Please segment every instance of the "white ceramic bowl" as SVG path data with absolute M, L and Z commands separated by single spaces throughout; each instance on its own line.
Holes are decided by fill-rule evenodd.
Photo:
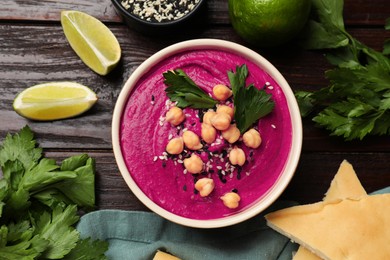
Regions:
M 294 174 L 300 157 L 302 141 L 302 124 L 299 109 L 293 93 L 290 87 L 284 78 L 274 66 L 259 54 L 245 47 L 238 44 L 222 40 L 210 39 L 197 39 L 178 43 L 170 46 L 158 52 L 149 58 L 138 67 L 132 74 L 125 84 L 117 100 L 113 115 L 112 126 L 112 135 L 113 149 L 117 164 L 122 175 L 125 181 L 135 196 L 151 210 L 164 218 L 176 223 L 187 226 L 199 228 L 214 228 L 227 226 L 239 223 L 248 219 L 260 213 L 272 204 L 281 194 L 286 188 Z M 166 58 L 184 51 L 191 50 L 201 50 L 203 49 L 215 49 L 234 53 L 251 61 L 271 76 L 281 88 L 287 102 L 288 110 L 290 114 L 292 130 L 291 148 L 285 162 L 281 162 L 284 166 L 279 176 L 264 196 L 260 198 L 251 205 L 242 210 L 231 215 L 215 219 L 193 219 L 177 215 L 170 212 L 158 205 L 146 195 L 143 192 L 133 179 L 126 165 L 122 151 L 120 139 L 121 120 L 125 107 L 134 87 L 141 77 L 154 66 Z

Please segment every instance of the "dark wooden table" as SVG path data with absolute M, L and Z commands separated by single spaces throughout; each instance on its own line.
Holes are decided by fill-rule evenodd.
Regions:
M 26 124 L 36 133 L 36 137 L 46 156 L 60 160 L 71 155 L 85 152 L 96 158 L 97 166 L 97 182 L 96 187 L 97 203 L 98 209 L 147 210 L 130 191 L 119 173 L 112 150 L 111 139 L 111 122 L 114 105 L 118 95 L 124 83 L 134 70 L 146 59 L 159 50 L 171 44 L 188 39 L 205 38 L 215 38 L 228 40 L 245 45 L 257 51 L 276 66 L 285 77 L 293 89 L 318 89 L 327 85 L 323 72 L 331 67 L 320 52 L 302 51 L 291 51 L 287 48 L 272 50 L 258 49 L 248 45 L 235 33 L 229 21 L 227 0 L 209 0 L 207 4 L 208 9 L 207 25 L 201 28 L 195 28 L 184 34 L 174 35 L 158 38 L 142 35 L 126 27 L 115 12 L 110 0 L 2 0 L 0 8 L 0 142 L 8 132 L 16 132 Z M 281 198 L 306 203 L 321 200 L 342 160 L 347 159 L 352 163 L 364 187 L 370 192 L 390 185 L 390 137 L 378 137 L 368 138 L 363 141 L 346 142 L 337 137 L 330 137 L 326 131 L 316 128 L 310 119 L 304 119 L 304 137 L 302 155 L 297 171 L 291 183 Z M 16 95 L 27 87 L 44 82 L 65 80 L 74 81 L 91 87 L 99 96 L 99 101 L 90 111 L 80 117 L 66 120 L 50 122 L 35 122 L 24 119 L 13 111 L 12 102 Z M 122 50 L 122 59 L 118 67 L 108 76 L 99 76 L 86 67 L 74 53 L 64 36 L 59 20 L 60 10 L 79 10 L 94 16 L 106 23 L 119 40 Z M 390 0 L 345 0 L 344 17 L 347 29 L 352 35 L 371 47 L 381 51 L 384 40 L 390 36 L 383 28 L 385 20 L 390 14 Z

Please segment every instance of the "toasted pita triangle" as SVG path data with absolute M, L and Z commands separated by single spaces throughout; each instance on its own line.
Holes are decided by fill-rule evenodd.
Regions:
M 267 224 L 272 228 L 309 249 L 323 259 L 346 259 L 350 260 L 371 259 L 387 259 L 390 255 L 390 248 L 388 244 L 390 239 L 390 194 L 378 194 L 380 195 L 365 196 L 358 199 L 352 199 L 336 200 L 329 202 L 321 202 L 313 204 L 293 207 L 277 211 L 266 215 Z
M 365 190 L 361 184 L 351 164 L 345 160 L 344 160 L 339 167 L 338 171 L 334 177 L 328 190 L 323 200 L 328 201 L 340 199 L 351 198 L 355 197 L 358 198 L 362 196 L 366 196 L 367 194 Z M 301 245 L 292 260 L 320 260 L 320 258 Z
M 358 178 L 351 164 L 345 160 L 341 164 L 338 171 L 332 181 L 330 187 L 326 193 L 323 201 L 329 201 L 337 199 L 352 198 L 358 198 L 367 194 L 361 183 Z

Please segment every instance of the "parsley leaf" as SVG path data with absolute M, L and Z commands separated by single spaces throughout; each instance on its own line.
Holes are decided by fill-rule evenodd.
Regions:
M 165 90 L 167 94 L 171 101 L 176 102 L 178 107 L 182 108 L 189 107 L 199 109 L 213 108 L 218 102 L 207 94 L 190 78 L 188 76 L 183 70 L 178 69 L 173 71 L 168 71 L 162 74 L 165 78 L 164 83 L 168 86 Z
M 63 258 L 65 259 L 63 260 L 102 260 L 106 259 L 106 258 L 104 254 L 108 249 L 108 242 L 104 241 L 96 240 L 93 241 L 89 238 L 85 239 L 83 239 L 79 240 L 75 248 L 73 248 L 71 252 Z M 91 248 L 95 248 L 92 251 Z
M 336 48 L 345 46 L 349 43 L 348 36 L 345 31 L 343 18 L 342 14 L 343 10 L 343 1 L 337 0 L 330 0 L 326 1 L 320 0 L 312 0 L 312 13 L 316 14 L 315 19 L 309 20 L 303 31 L 302 44 L 306 49 L 315 49 Z
M 0 166 L 3 167 L 5 162 L 9 161 L 15 161 L 16 159 L 22 163 L 25 169 L 29 169 L 32 164 L 40 159 L 42 155 L 42 149 L 36 147 L 36 141 L 32 138 L 35 138 L 29 127 L 26 126 L 13 136 L 10 134 L 7 135 L 0 149 Z
M 58 206 L 54 208 L 52 212 L 45 211 L 41 211 L 35 215 L 38 215 L 34 225 L 35 229 L 34 233 L 49 241 L 49 244 L 42 256 L 49 259 L 59 259 L 63 257 L 70 252 L 70 250 L 74 248 L 76 244 L 79 239 L 79 235 L 77 230 L 72 226 L 80 219 L 77 215 L 77 209 L 76 205 L 70 205 L 63 209 Z
M 344 27 L 342 15 L 344 1 L 334 0 L 325 1 L 313 0 L 314 19 L 309 23 L 309 29 L 313 24 L 323 29 L 325 33 L 306 34 L 303 45 L 309 49 L 325 49 L 328 61 L 336 67 L 325 72 L 325 76 L 330 82 L 329 86 L 313 92 L 297 91 L 295 95 L 301 110 L 301 116 L 307 116 L 315 112 L 313 120 L 319 126 L 328 129 L 331 135 L 342 136 L 345 140 L 362 139 L 368 135 L 390 135 L 390 59 L 383 54 L 390 53 L 389 41 L 386 41 L 383 52 L 378 52 L 360 42 L 347 33 Z M 385 28 L 390 29 L 390 19 L 387 19 Z M 312 32 L 310 28 L 307 32 Z
M 274 103 L 272 99 L 271 100 L 272 95 L 267 93 L 263 90 L 258 89 L 252 84 L 246 87 L 245 85 L 245 81 L 249 73 L 246 64 L 236 67 L 236 72 L 229 71 L 228 75 L 232 90 L 233 94 L 234 102 L 234 118 L 236 122 L 237 127 L 242 134 L 256 122 L 256 121 L 270 113 L 274 107 Z

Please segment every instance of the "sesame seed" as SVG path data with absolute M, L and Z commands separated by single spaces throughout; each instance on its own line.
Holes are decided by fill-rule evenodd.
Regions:
M 154 156 L 153 160 L 154 162 L 158 160 L 158 156 Z
M 275 129 L 276 129 L 276 126 L 273 124 L 270 126 Z
M 152 23 L 158 23 L 171 21 L 176 20 L 181 18 L 187 14 L 191 11 L 198 5 L 200 0 L 172 0 L 168 1 L 162 0 L 122 0 L 121 4 L 128 12 Z

